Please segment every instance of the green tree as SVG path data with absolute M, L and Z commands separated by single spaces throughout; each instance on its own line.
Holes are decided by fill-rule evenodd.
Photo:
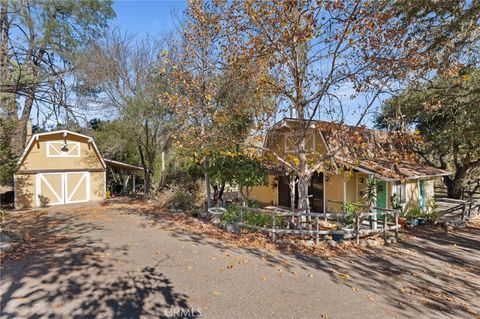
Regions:
M 80 66 L 79 76 L 83 79 L 82 91 L 84 97 L 103 106 L 106 111 L 118 117 L 117 124 L 129 132 L 128 138 L 135 141 L 140 164 L 144 169 L 144 194 L 147 198 L 158 181 L 153 179 L 158 176 L 158 161 L 162 158 L 161 153 L 167 151 L 170 143 L 170 137 L 176 124 L 170 110 L 165 101 L 158 97 L 170 91 L 169 77 L 164 60 L 167 56 L 168 39 L 158 39 L 148 38 L 136 40 L 134 36 L 127 34 L 121 34 L 118 30 L 114 30 L 98 41 L 85 49 Z M 166 72 L 157 72 L 164 69 Z
M 424 140 L 420 147 L 416 150 L 428 164 L 453 171 L 453 175 L 443 177 L 443 181 L 447 188 L 449 197 L 458 199 L 462 196 L 464 180 L 468 178 L 479 180 L 480 176 L 471 176 L 480 165 L 480 109 L 478 103 L 480 99 L 480 70 L 476 68 L 463 68 L 448 76 L 439 76 L 430 81 L 419 86 L 412 86 L 397 96 L 387 101 L 383 107 L 382 113 L 377 120 L 379 126 L 395 130 L 405 130 L 413 127 Z
M 253 154 L 249 154 L 244 151 L 219 151 L 221 152 L 209 155 L 209 166 L 202 165 L 200 157 L 193 162 L 197 165 L 188 165 L 190 174 L 196 178 L 200 178 L 206 174 L 210 177 L 209 181 L 214 191 L 213 198 L 213 203 L 223 202 L 223 194 L 226 186 L 238 187 L 240 195 L 243 201 L 248 200 L 252 187 L 262 185 L 268 185 L 268 172 L 267 167 L 263 161 Z
M 107 26 L 107 21 L 114 16 L 111 0 L 104 1 L 96 0 L 85 1 L 67 0 L 60 1 L 50 0 L 28 1 L 0 0 L 0 107 L 2 116 L 6 116 L 15 127 L 9 137 L 12 151 L 14 156 L 19 156 L 24 146 L 26 126 L 34 105 L 44 114 L 52 112 L 58 113 L 62 108 L 65 115 L 73 115 L 72 106 L 67 100 L 71 92 L 69 85 L 73 82 L 72 74 L 76 66 L 77 54 L 79 49 L 86 43 L 100 35 L 101 30 Z

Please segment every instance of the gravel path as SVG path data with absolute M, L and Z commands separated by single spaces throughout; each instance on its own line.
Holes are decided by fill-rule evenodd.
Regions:
M 1 265 L 1 318 L 161 318 L 190 317 L 219 318 L 371 318 L 474 318 L 480 314 L 480 253 L 480 228 L 468 228 L 449 235 L 424 231 L 393 247 L 380 249 L 369 254 L 325 258 L 289 255 L 255 249 L 231 248 L 199 234 L 193 234 L 180 229 L 167 231 L 162 228 L 164 221 L 135 214 L 133 208 L 112 210 L 104 214 L 92 214 L 87 211 L 56 208 L 39 215 L 33 223 L 43 223 L 45 234 L 55 239 L 51 244 L 38 246 L 33 254 Z

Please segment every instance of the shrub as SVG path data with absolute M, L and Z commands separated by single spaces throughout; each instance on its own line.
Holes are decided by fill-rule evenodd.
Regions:
M 424 213 L 422 212 L 421 208 L 417 206 L 418 207 L 413 207 L 408 210 L 405 215 L 405 216 L 407 219 L 408 220 L 413 220 L 419 218 L 424 217 Z
M 231 207 L 227 209 L 227 210 L 222 216 L 222 220 L 226 221 L 228 223 L 235 223 L 240 221 L 240 212 L 239 208 L 235 207 Z
M 354 223 L 354 215 L 356 208 L 357 208 L 355 204 L 347 202 L 346 202 L 342 204 L 342 209 L 344 213 L 343 218 L 343 223 L 347 226 L 353 225 Z
M 192 209 L 195 201 L 195 195 L 190 192 L 182 190 L 181 188 L 175 186 L 167 188 L 160 192 L 157 198 L 159 205 L 165 208 L 176 209 L 188 210 Z
M 271 227 L 272 225 L 272 218 L 270 214 L 264 213 L 248 212 L 245 214 L 244 223 L 252 225 L 262 227 Z M 282 219 L 281 216 L 275 216 L 275 222 L 276 226 L 281 226 Z

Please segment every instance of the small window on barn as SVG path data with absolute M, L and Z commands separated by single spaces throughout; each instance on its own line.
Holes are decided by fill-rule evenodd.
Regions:
M 66 141 L 68 142 L 60 141 L 48 141 L 47 144 L 47 157 L 80 157 L 80 143 L 78 142 Z
M 292 153 L 297 151 L 297 147 L 299 139 L 299 134 L 293 133 L 287 133 L 285 136 L 285 151 L 288 153 Z M 306 135 L 306 151 L 311 152 L 315 150 L 315 139 L 314 134 L 310 134 L 312 133 Z

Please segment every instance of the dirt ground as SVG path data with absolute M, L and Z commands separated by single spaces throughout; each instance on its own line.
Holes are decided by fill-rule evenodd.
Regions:
M 7 229 L 17 234 L 20 241 L 11 252 L 2 256 L 0 289 L 2 318 L 171 318 L 175 317 L 234 318 L 350 318 L 355 315 L 364 318 L 480 318 L 480 219 L 474 220 L 466 227 L 446 234 L 441 228 L 429 227 L 403 234 L 398 244 L 369 249 L 345 245 L 333 250 L 326 246 L 310 247 L 282 243 L 274 245 L 265 237 L 254 234 L 229 234 L 211 225 L 179 212 L 172 213 L 138 200 L 116 201 L 86 206 L 67 206 L 31 211 L 12 211 L 7 214 Z

